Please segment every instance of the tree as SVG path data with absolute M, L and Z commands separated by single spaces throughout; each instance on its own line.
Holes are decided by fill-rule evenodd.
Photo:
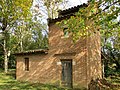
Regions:
M 56 18 L 58 15 L 58 9 L 59 11 L 62 6 L 65 10 L 66 6 L 67 8 L 68 0 L 34 0 L 38 3 L 34 6 L 39 9 L 41 13 L 41 15 L 44 15 L 49 18 Z
M 56 12 L 58 9 L 58 5 L 55 5 L 59 3 L 59 4 L 63 1 L 57 0 L 58 1 L 54 0 L 56 1 L 36 0 L 37 4 L 33 5 L 31 9 L 32 18 L 27 24 L 27 30 L 29 31 L 29 36 L 28 34 L 26 35 L 27 32 L 24 31 L 20 32 L 20 30 L 16 30 L 17 32 L 16 31 L 16 36 L 15 36 L 19 42 L 18 42 L 17 46 L 18 44 L 19 45 L 23 48 L 23 50 L 39 49 L 42 48 L 48 48 L 48 37 L 47 39 L 48 35 L 47 37 L 48 32 L 47 28 L 47 24 L 46 22 L 42 22 L 43 18 L 43 16 L 41 12 L 43 8 L 44 10 L 44 15 L 46 12 L 46 16 L 47 14 L 49 18 L 57 17 L 55 16 L 57 15 Z M 20 40 L 22 44 L 20 45 Z M 47 5 L 50 4 L 50 6 Z M 19 46 L 17 48 L 18 50 Z M 42 9 L 41 7 L 42 4 Z M 45 6 L 46 8 L 43 7 Z M 23 37 L 22 39 L 20 38 Z
M 116 67 L 119 67 L 119 63 L 117 58 L 119 57 L 120 47 L 119 48 L 120 42 L 120 20 L 116 19 L 119 17 L 120 7 L 119 9 L 120 4 L 119 0 L 89 0 L 88 6 L 86 7 L 80 8 L 80 9 L 75 15 L 70 17 L 70 18 L 66 20 L 62 20 L 61 22 L 57 23 L 60 26 L 67 26 L 67 31 L 72 34 L 73 41 L 75 42 L 81 37 L 85 37 L 93 34 L 99 30 L 101 34 L 101 38 L 102 42 L 101 41 L 102 48 L 102 52 L 111 58 L 106 57 L 108 61 L 108 59 L 116 62 Z M 112 39 L 111 43 L 109 44 L 107 43 Z M 113 58 L 110 56 L 112 54 Z M 117 55 L 113 54 L 116 53 L 117 53 Z M 62 29 L 65 27 L 61 27 Z M 107 45 L 110 45 L 110 47 L 109 46 Z M 108 50 L 108 46 L 109 48 Z M 108 53 L 106 52 L 110 52 Z M 110 48 L 111 47 L 111 50 Z
M 22 18 L 26 19 L 26 18 L 29 14 L 29 10 L 31 6 L 32 2 L 31 0 L 26 0 L 28 1 L 24 0 L 20 1 L 22 0 L 11 0 L 13 1 L 9 0 L 1 0 L 0 3 L 0 17 L 1 15 L 0 20 L 0 29 L 2 30 L 3 42 L 2 47 L 3 45 L 4 57 L 4 65 L 5 73 L 7 73 L 8 69 L 8 57 L 10 54 L 9 48 L 9 44 L 10 34 L 9 35 L 11 28 L 18 19 L 24 19 Z

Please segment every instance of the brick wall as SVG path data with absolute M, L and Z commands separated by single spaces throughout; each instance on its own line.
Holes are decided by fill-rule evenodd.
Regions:
M 26 81 L 37 82 L 44 83 L 48 83 L 57 85 L 61 85 L 61 75 L 62 67 L 60 63 L 60 60 L 63 59 L 72 59 L 73 65 L 72 76 L 73 74 L 73 87 L 87 87 L 92 78 L 101 77 L 101 73 L 100 51 L 100 40 L 99 35 L 97 32 L 93 37 L 85 39 L 83 39 L 81 38 L 78 42 L 74 43 L 73 42 L 71 37 L 67 38 L 63 38 L 63 32 L 58 26 L 53 23 L 49 24 L 49 50 L 47 55 L 36 54 L 22 55 L 17 56 L 17 70 L 16 74 L 17 76 L 17 80 Z M 25 71 L 24 68 L 24 59 L 25 57 L 29 57 L 30 63 L 30 67 L 29 71 Z M 97 37 L 98 39 L 95 38 Z

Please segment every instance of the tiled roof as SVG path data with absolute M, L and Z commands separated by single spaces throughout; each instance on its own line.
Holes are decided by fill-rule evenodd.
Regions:
M 60 11 L 62 10 L 58 11 L 59 13 L 58 18 L 53 19 L 49 18 L 48 20 L 48 24 L 49 23 L 60 21 L 64 19 L 67 19 L 71 17 L 69 16 L 74 16 L 76 11 L 77 12 L 78 12 L 80 8 L 87 7 L 89 5 L 84 3 L 81 5 L 79 5 L 65 10 Z
M 61 16 L 62 14 L 62 16 L 72 13 L 78 12 L 80 8 L 85 7 L 87 7 L 89 5 L 84 3 L 83 4 L 76 6 L 63 10 L 57 11 L 59 12 L 59 16 Z
M 48 53 L 48 49 L 40 49 L 36 50 L 32 50 L 20 52 L 13 54 L 16 55 L 23 55 L 36 54 L 47 54 Z

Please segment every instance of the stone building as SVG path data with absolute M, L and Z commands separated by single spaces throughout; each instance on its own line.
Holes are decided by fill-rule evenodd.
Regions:
M 16 79 L 21 81 L 40 82 L 40 83 L 57 85 L 67 87 L 79 88 L 80 87 L 88 87 L 88 85 L 92 79 L 102 78 L 101 58 L 100 40 L 100 36 L 99 32 L 97 32 L 90 36 L 85 38 L 81 38 L 75 43 L 73 43 L 72 38 L 71 36 L 65 37 L 64 38 L 64 33 L 56 23 L 57 22 L 67 18 L 68 20 L 70 16 L 71 16 L 81 8 L 84 7 L 88 7 L 86 6 L 88 5 L 85 4 L 75 7 L 65 10 L 59 12 L 59 17 L 54 19 L 50 19 L 49 22 L 49 49 L 47 50 L 39 49 L 41 50 L 34 50 L 17 53 L 15 54 L 16 56 L 17 61 L 16 68 Z

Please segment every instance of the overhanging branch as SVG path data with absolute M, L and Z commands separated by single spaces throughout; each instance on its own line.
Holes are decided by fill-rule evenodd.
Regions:
M 119 0 L 117 1 L 116 1 L 111 4 L 107 6 L 100 12 L 98 12 L 92 16 L 95 16 L 101 13 L 102 12 L 103 12 L 107 9 L 113 5 L 117 4 L 118 2 L 119 4 Z M 100 6 L 97 7 L 100 8 L 101 4 Z
M 101 11 L 104 11 L 113 5 L 114 5 L 120 1 L 115 1 L 117 2 L 114 2 L 108 6 L 107 6 Z

